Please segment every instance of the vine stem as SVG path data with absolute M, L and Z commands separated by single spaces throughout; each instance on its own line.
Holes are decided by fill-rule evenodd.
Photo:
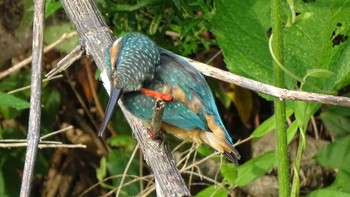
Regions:
M 287 141 L 286 122 L 285 123 L 286 118 L 285 114 L 286 108 L 284 100 L 274 99 L 275 107 L 276 121 L 276 142 L 277 148 L 276 152 L 277 156 L 278 170 L 279 196 L 284 197 L 290 197 L 289 176 L 290 178 L 289 169 L 289 162 Z M 284 54 L 283 43 L 283 30 L 281 0 L 271 0 L 272 24 L 273 35 L 272 42 L 272 49 L 273 53 L 278 61 L 273 61 L 274 71 L 274 81 L 276 86 L 282 88 L 285 86 L 284 75 L 283 71 L 278 64 L 279 61 L 283 65 L 284 61 L 283 52 Z

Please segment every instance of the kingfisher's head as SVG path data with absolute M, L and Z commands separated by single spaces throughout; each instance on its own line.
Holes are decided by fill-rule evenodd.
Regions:
M 160 62 L 160 56 L 159 49 L 154 42 L 144 35 L 137 33 L 130 33 L 116 40 L 109 49 L 106 50 L 106 70 L 100 74 L 104 84 L 110 96 L 105 115 L 99 134 L 101 136 L 107 125 L 117 102 L 123 92 L 127 92 L 140 90 L 144 82 L 152 80 L 154 76 L 155 68 Z

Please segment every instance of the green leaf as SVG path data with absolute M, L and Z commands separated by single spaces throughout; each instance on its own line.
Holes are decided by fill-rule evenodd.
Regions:
M 45 18 L 47 18 L 53 14 L 58 10 L 61 8 L 62 8 L 62 3 L 61 5 L 60 1 L 48 0 L 46 0 L 45 9 Z
M 292 141 L 294 137 L 297 132 L 299 127 L 298 126 L 297 122 L 296 121 L 292 121 L 294 122 L 288 127 L 287 132 L 287 140 L 288 144 Z
M 305 76 L 309 70 L 321 69 L 325 72 L 334 73 L 332 77 L 327 76 L 320 78 L 309 78 L 308 81 L 315 86 L 320 87 L 327 91 L 330 90 L 338 90 L 346 85 L 350 82 L 349 78 L 350 68 L 348 65 L 350 52 L 350 41 L 345 41 L 336 45 L 333 42 L 335 38 L 340 35 L 349 36 L 350 29 L 349 27 L 350 23 L 348 19 L 350 12 L 350 1 L 338 0 L 321 0 L 311 3 L 303 3 L 300 1 L 296 3 L 296 10 L 301 14 L 297 16 L 300 20 L 285 31 L 285 40 L 286 54 L 285 58 L 286 66 L 290 70 L 300 76 Z M 312 89 L 310 86 L 308 89 Z
M 326 127 L 336 138 L 340 138 L 350 134 L 350 119 L 346 117 L 333 112 L 327 111 L 329 112 L 322 112 L 320 116 Z
M 225 179 L 232 183 L 234 183 L 234 182 L 237 177 L 238 171 L 237 167 L 233 164 L 223 164 L 220 169 L 221 173 Z
M 350 84 L 350 68 L 348 64 L 350 61 L 350 41 L 346 38 L 350 36 L 350 21 L 347 19 L 350 14 L 350 1 L 338 0 L 319 0 L 312 3 L 305 3 L 302 1 L 295 1 L 296 11 L 300 14 L 296 17 L 297 22 L 284 30 L 285 61 L 283 66 L 295 75 L 301 78 L 306 75 L 308 71 L 319 71 L 314 75 L 319 77 L 308 77 L 308 84 L 304 84 L 303 89 L 307 91 L 314 91 L 320 89 L 324 92 L 334 92 L 347 85 Z M 252 0 L 243 1 L 219 0 L 215 2 L 216 10 L 210 25 L 211 31 L 215 34 L 224 55 L 228 68 L 231 72 L 267 83 L 272 84 L 273 75 L 272 66 L 272 61 L 268 46 L 268 39 L 266 34 L 271 26 L 270 21 L 270 5 L 264 1 Z M 286 80 L 287 88 L 294 90 L 297 84 L 295 79 L 287 75 Z M 289 9 L 286 3 L 284 9 L 286 11 L 285 15 L 289 15 Z M 334 73 L 333 77 L 329 77 L 330 73 Z M 343 40 L 336 42 L 340 38 L 344 38 Z
M 337 173 L 335 181 L 326 189 L 331 189 L 340 191 L 345 192 L 350 194 L 350 189 L 349 185 L 350 179 L 350 173 L 349 171 L 339 170 Z
M 330 105 L 329 107 L 328 105 L 328 110 L 331 112 L 335 113 L 339 115 L 346 116 L 350 116 L 350 109 L 349 107 L 345 107 L 341 106 Z M 346 94 L 342 96 L 344 96 L 349 97 L 349 93 Z
M 29 102 L 26 101 L 17 97 L 1 92 L 0 93 L 0 106 L 5 107 L 10 107 L 14 108 L 18 110 L 26 109 L 29 108 L 30 105 Z
M 266 36 L 266 33 L 270 27 L 270 4 L 263 1 L 248 0 L 244 1 L 219 0 L 215 2 L 216 11 L 211 22 L 210 28 L 214 32 L 222 50 L 229 70 L 233 72 L 253 79 L 257 79 L 263 82 L 272 83 L 272 59 L 268 47 L 268 40 Z
M 201 155 L 205 157 L 206 156 L 208 156 L 213 153 L 212 149 L 210 148 L 208 147 L 210 146 L 204 145 L 200 145 L 197 149 L 198 153 Z
M 350 197 L 350 194 L 342 192 L 329 189 L 320 189 L 315 191 L 314 191 L 307 196 L 310 197 L 333 197 L 331 196 L 338 197 Z
M 225 190 L 218 186 L 212 185 L 203 190 L 199 192 L 196 196 L 197 197 L 209 197 L 207 196 L 216 197 L 227 197 L 228 195 L 228 194 Z
M 322 69 L 309 69 L 311 70 L 307 70 L 307 73 L 304 78 L 305 80 L 308 77 L 326 78 L 328 78 L 332 76 L 333 74 L 334 76 L 334 72 L 332 72 L 328 70 Z
M 275 151 L 271 151 L 259 156 L 254 158 L 245 163 L 238 168 L 238 174 L 237 178 L 234 182 L 239 186 L 243 186 L 247 185 L 265 174 L 274 166 L 276 162 Z
M 96 169 L 96 171 L 97 179 L 102 182 L 105 177 L 107 173 L 106 162 L 106 158 L 104 157 L 102 157 L 100 161 L 100 167 Z
M 120 150 L 116 149 L 118 150 L 113 149 L 110 153 L 107 159 L 107 168 L 109 175 L 113 176 L 114 175 L 121 175 L 123 174 L 128 162 L 130 158 L 130 153 L 126 152 L 122 149 Z M 140 189 L 139 184 L 138 182 L 134 182 L 127 187 L 122 187 L 122 192 L 125 193 L 125 196 L 135 196 L 139 193 Z M 138 176 L 139 174 L 139 161 L 137 158 L 133 158 L 133 159 L 130 166 L 127 172 L 128 175 L 134 175 Z M 119 178 L 112 179 L 113 186 L 116 187 L 120 185 L 121 176 L 117 177 Z M 134 178 L 128 176 L 125 178 L 125 182 L 127 182 L 133 180 Z
M 300 128 L 304 131 L 305 131 L 309 121 L 312 116 L 321 106 L 321 105 L 317 103 L 313 103 L 301 101 L 293 101 L 292 104 L 294 111 L 294 115 L 299 127 Z
M 251 136 L 257 137 L 261 137 L 263 136 L 274 129 L 275 129 L 275 116 L 273 115 L 262 123 L 259 127 L 255 129 Z M 286 112 L 286 118 L 289 118 L 293 113 L 293 111 L 289 109 L 287 109 Z
M 162 19 L 162 15 L 160 14 L 155 16 L 154 16 L 149 28 L 149 33 L 150 35 L 154 35 L 158 30 L 158 28 Z
M 134 149 L 136 145 L 136 142 L 134 138 L 129 135 L 120 135 L 116 136 L 113 136 L 108 139 L 108 141 L 110 144 L 112 146 L 120 148 L 124 150 L 124 152 L 129 153 L 131 153 Z
M 142 8 L 146 6 L 155 2 L 154 0 L 144 0 L 140 1 L 137 1 L 139 2 L 133 5 L 127 4 L 115 4 L 113 7 L 114 10 L 117 11 L 127 11 L 129 12 L 137 10 Z
M 43 111 L 47 113 L 46 115 L 51 117 L 49 118 L 51 118 L 55 117 L 59 110 L 61 101 L 61 97 L 60 93 L 57 89 L 47 88 L 43 91 L 42 95 L 42 99 Z
M 317 153 L 316 158 L 317 162 L 321 165 L 326 167 L 337 168 L 344 170 L 350 171 L 349 167 L 350 161 L 350 136 L 348 136 L 340 139 L 324 147 Z
M 72 25 L 73 24 L 67 23 L 60 23 L 62 24 L 57 24 L 46 27 L 45 30 L 44 39 L 45 43 L 50 44 L 54 42 L 60 38 L 64 33 L 69 33 L 75 30 L 74 29 Z M 70 38 L 62 42 L 62 43 L 55 47 L 55 49 L 61 52 L 69 53 L 72 50 L 78 45 L 78 37 L 76 36 L 74 36 Z
M 96 175 L 99 182 L 101 186 L 105 188 L 114 189 L 114 187 L 109 185 L 105 183 L 103 179 L 106 177 L 107 173 L 107 165 L 106 158 L 104 157 L 102 157 L 100 161 L 100 167 L 96 169 Z

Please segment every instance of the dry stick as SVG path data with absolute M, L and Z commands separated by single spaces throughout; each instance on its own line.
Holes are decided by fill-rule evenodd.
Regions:
M 55 75 L 57 73 L 61 72 L 66 69 L 70 66 L 77 60 L 81 58 L 84 53 L 84 49 L 79 45 L 76 47 L 68 54 L 62 59 L 61 59 L 55 67 L 48 73 L 44 76 L 47 77 L 49 79 Z
M 119 186 L 116 193 L 116 197 L 118 197 L 120 193 L 122 186 L 123 188 L 124 181 L 126 177 L 128 169 L 129 169 L 133 159 L 134 159 L 135 156 L 137 152 L 138 149 L 139 151 L 139 147 L 140 146 L 136 145 L 132 154 L 131 155 L 131 156 L 124 170 L 124 172 L 121 179 Z
M 161 100 L 156 100 L 155 105 L 154 112 L 152 116 L 151 123 L 151 131 L 154 133 L 155 137 L 159 137 L 161 134 L 161 130 L 160 132 L 163 116 L 163 115 L 165 107 L 165 101 Z
M 45 0 L 37 0 L 34 4 L 34 13 L 33 32 L 32 55 L 33 59 L 32 64 L 31 87 L 30 111 L 29 113 L 28 136 L 27 134 L 28 144 L 26 154 L 23 174 L 20 195 L 21 197 L 25 197 L 30 196 L 31 188 L 31 184 L 33 177 L 37 151 L 38 145 L 40 138 L 41 95 L 41 72 L 43 61 L 43 40 L 44 24 L 45 4 Z
M 350 98 L 340 96 L 336 96 L 314 93 L 306 92 L 290 90 L 275 87 L 271 85 L 266 84 L 247 78 L 213 67 L 207 65 L 203 63 L 189 59 L 187 60 L 192 63 L 195 68 L 205 75 L 215 78 L 219 80 L 224 81 L 229 83 L 233 83 L 239 86 L 258 92 L 273 96 L 277 98 L 289 100 L 294 100 L 311 101 L 325 104 L 338 105 L 350 107 Z
M 49 137 L 60 133 L 65 132 L 71 129 L 73 129 L 73 128 L 72 124 L 71 126 L 66 127 L 53 132 L 47 134 L 41 137 L 40 140 L 42 140 Z
M 68 127 L 49 133 L 41 137 L 40 138 L 40 143 L 38 144 L 38 148 L 82 148 L 86 148 L 86 145 L 80 144 L 63 144 L 62 142 L 58 141 L 43 141 L 43 139 L 44 139 L 57 134 L 60 133 L 64 132 L 73 128 L 73 126 L 68 126 Z M 26 139 L 1 139 L 0 142 L 0 148 L 7 148 L 20 147 L 24 147 L 28 144 Z
M 12 90 L 6 93 L 8 94 L 12 94 L 22 91 L 29 89 L 30 89 L 31 85 L 27 85 L 29 86 L 25 86 L 17 89 Z M 49 79 L 46 79 L 42 80 L 42 83 L 53 80 L 58 79 L 63 77 L 63 75 L 59 74 L 61 75 L 57 75 Z
M 6 144 L 13 143 L 27 143 L 27 140 L 25 139 L 2 139 L 1 138 L 0 143 L 8 143 Z M 55 144 L 62 144 L 62 142 L 58 141 L 41 141 L 40 143 Z M 6 146 L 5 148 L 7 148 Z
M 73 81 L 68 75 L 66 75 L 67 81 L 72 90 L 74 94 L 78 100 L 84 111 L 88 117 L 88 118 L 96 130 L 98 129 L 98 126 L 91 112 L 88 107 L 88 106 L 84 101 L 83 97 L 82 97 Z
M 61 143 L 57 141 L 58 142 L 52 143 L 52 140 L 50 144 L 46 143 L 48 142 L 42 141 L 44 142 L 39 143 L 37 147 L 41 149 L 44 148 L 86 148 L 86 145 L 80 144 L 61 144 Z M 30 143 L 23 142 L 25 143 L 0 143 L 0 148 L 10 148 L 21 147 L 25 147 Z
M 81 46 L 85 48 L 86 54 L 92 56 L 98 68 L 102 71 L 105 69 L 104 64 L 104 56 L 106 48 L 116 39 L 112 34 L 111 30 L 107 27 L 93 0 L 83 0 L 77 1 L 65 0 L 61 0 L 62 5 L 71 21 L 74 25 L 80 36 Z M 118 102 L 126 118 L 130 125 L 142 151 L 145 159 L 154 174 L 155 179 L 159 182 L 161 188 L 165 196 L 190 196 L 190 193 L 185 184 L 185 183 L 176 167 L 175 163 L 170 153 L 164 147 L 160 147 L 158 143 L 150 139 L 146 129 L 142 121 L 131 115 L 124 107 L 121 101 Z
M 31 62 L 33 58 L 32 57 L 34 56 L 31 56 L 23 60 L 17 64 L 13 66 L 7 70 L 3 72 L 0 73 L 0 79 L 2 79 L 11 74 L 17 71 L 23 67 Z M 70 32 L 72 33 L 64 34 L 57 40 L 53 43 L 46 47 L 45 46 L 44 53 L 46 53 L 51 50 L 59 44 L 77 34 L 77 32 Z
M 139 176 L 128 174 L 125 176 L 132 178 L 134 178 L 130 181 L 125 183 L 124 186 L 130 185 L 132 183 L 143 180 L 143 181 L 147 181 L 149 182 L 152 177 L 150 176 L 152 175 L 143 176 Z M 80 194 L 79 195 L 80 197 L 85 196 L 86 196 L 87 193 L 98 186 L 99 184 L 100 186 L 100 182 L 98 182 L 88 188 Z M 123 176 L 122 174 L 118 174 L 118 175 L 111 176 L 103 179 L 102 181 L 105 182 L 109 180 Z M 102 196 L 109 196 L 117 189 L 113 189 L 115 190 L 110 191 L 107 193 Z
M 216 185 L 217 186 L 218 186 L 222 189 L 227 191 L 227 190 L 223 184 L 218 182 L 215 180 L 209 177 L 201 175 L 201 174 L 195 172 L 189 171 L 184 171 L 181 173 L 192 175 L 190 174 L 200 177 L 202 179 L 204 179 Z
M 152 175 L 149 175 L 142 177 L 134 175 L 129 175 L 127 174 L 128 177 L 133 178 L 133 179 L 123 184 L 123 186 L 127 186 L 138 181 L 144 180 L 151 184 L 154 184 L 153 181 Z M 108 197 L 112 195 L 112 193 L 117 189 L 114 189 L 101 196 L 102 197 Z M 112 176 L 104 179 L 103 181 L 109 180 L 113 178 L 118 178 L 122 176 L 124 176 L 120 174 L 118 175 Z M 144 195 L 139 193 L 137 196 L 147 196 L 145 195 Z M 99 184 L 98 182 L 97 185 Z M 96 184 L 93 186 L 95 186 Z

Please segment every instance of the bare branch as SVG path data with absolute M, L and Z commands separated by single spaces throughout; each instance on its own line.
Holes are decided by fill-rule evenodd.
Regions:
M 57 142 L 50 141 L 50 143 L 46 142 L 48 141 L 43 141 L 38 144 L 38 148 L 42 149 L 43 148 L 86 148 L 86 145 L 82 144 L 62 144 L 62 143 L 57 141 Z M 21 147 L 25 147 L 29 144 L 26 142 L 20 142 L 16 143 L 0 143 L 0 148 L 10 148 Z
M 75 48 L 67 55 L 61 60 L 58 63 L 50 72 L 45 75 L 48 79 L 52 78 L 55 74 L 59 73 L 66 69 L 71 65 L 77 60 L 81 58 L 84 52 L 84 49 L 79 45 Z
M 323 94 L 314 93 L 298 91 L 284 89 L 275 87 L 276 86 L 269 85 L 247 78 L 216 68 L 194 60 L 188 59 L 194 66 L 198 70 L 205 75 L 215 78 L 219 80 L 224 81 L 229 83 L 233 83 L 239 86 L 258 92 L 273 96 L 277 98 L 289 100 L 294 100 L 311 101 L 325 104 L 338 105 L 350 107 L 350 98 L 339 96 L 335 96 Z
M 133 153 L 132 153 L 130 158 L 124 170 L 124 172 L 120 182 L 120 184 L 116 193 L 116 197 L 118 197 L 121 190 L 124 184 L 124 181 L 126 177 L 127 173 L 127 172 L 129 169 L 133 159 L 134 159 L 137 152 L 138 149 L 139 151 L 139 147 L 137 144 L 136 147 L 134 149 Z
M 34 169 L 38 145 L 40 138 L 40 131 L 41 109 L 41 73 L 43 61 L 43 49 L 44 47 L 43 42 L 44 24 L 45 4 L 45 0 L 38 0 L 34 2 L 34 13 L 33 32 L 32 55 L 33 59 L 32 64 L 31 87 L 30 109 L 29 116 L 28 133 L 27 135 L 28 143 L 25 160 L 20 196 L 25 197 L 30 196 L 32 177 L 33 179 Z
M 42 140 L 49 137 L 60 133 L 65 132 L 71 129 L 73 129 L 73 126 L 72 125 L 61 129 L 47 134 L 41 137 L 40 140 Z
M 31 88 L 31 85 L 27 85 L 29 86 L 25 86 L 17 89 L 12 90 L 7 92 L 7 94 L 12 94 L 22 91 L 26 90 Z M 57 75 L 49 79 L 46 79 L 42 80 L 42 83 L 53 80 L 58 79 L 63 77 L 63 75 L 61 74 L 59 75 Z

